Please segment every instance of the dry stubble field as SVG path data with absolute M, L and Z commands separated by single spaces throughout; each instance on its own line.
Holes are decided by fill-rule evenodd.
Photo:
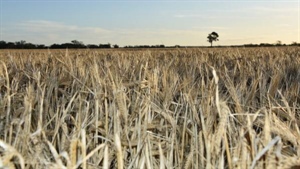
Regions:
M 299 111 L 300 101 L 300 49 L 293 47 L 282 48 L 233 48 L 211 49 L 159 49 L 127 50 L 123 49 L 99 50 L 0 50 L 0 168 L 80 168 L 84 169 L 101 168 L 143 168 L 147 169 L 162 168 L 242 168 L 293 168 L 300 167 L 300 133 L 299 129 L 300 121 Z

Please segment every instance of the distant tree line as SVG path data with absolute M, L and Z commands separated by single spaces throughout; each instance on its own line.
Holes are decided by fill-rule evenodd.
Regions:
M 96 44 L 88 44 L 86 45 L 82 42 L 77 40 L 73 40 L 69 43 L 56 44 L 56 43 L 49 46 L 47 46 L 43 44 L 35 44 L 29 43 L 23 40 L 15 42 L 12 42 L 0 41 L 0 49 L 45 49 L 49 48 L 53 49 L 57 49 L 76 48 L 119 48 L 118 44 L 112 45 L 110 43 L 104 44 L 94 45 Z
M 133 46 L 124 46 L 124 48 L 164 48 L 167 46 L 163 45 L 137 45 Z
M 35 44 L 29 43 L 23 40 L 20 41 L 14 42 L 12 42 L 0 41 L 0 49 L 45 49 L 49 48 L 54 49 L 79 48 L 119 48 L 119 45 L 116 44 L 112 45 L 110 43 L 104 44 L 95 45 L 97 44 L 88 44 L 86 46 L 83 42 L 76 40 L 72 40 L 71 42 L 59 44 L 55 43 L 49 46 L 48 46 L 41 44 Z M 125 48 L 165 48 L 165 45 L 161 44 L 162 45 L 142 45 L 128 46 L 123 47 Z M 172 47 L 181 47 L 178 45 L 174 46 Z
M 100 48 L 98 49 L 104 48 L 102 49 L 109 48 L 119 48 L 119 45 L 116 44 L 112 45 L 110 43 L 95 45 L 97 44 L 89 44 L 85 45 L 83 42 L 76 40 L 72 40 L 72 41 L 68 43 L 56 44 L 56 43 L 49 46 L 47 46 L 43 44 L 34 44 L 24 41 L 26 40 L 20 40 L 22 41 L 12 42 L 0 41 L 0 49 L 49 49 L 47 48 L 54 49 L 62 49 L 71 48 L 69 49 L 76 48 L 91 48 L 95 49 Z M 280 41 L 277 41 L 277 42 L 273 44 L 269 43 L 251 44 L 237 45 L 236 46 L 232 45 L 231 47 L 262 47 L 283 46 L 300 46 L 300 43 L 294 42 L 290 44 L 284 44 Z M 129 46 L 124 46 L 124 48 L 172 48 L 191 47 L 197 47 L 195 46 L 182 46 L 178 45 L 172 46 L 166 46 L 162 44 L 158 45 L 136 45 L 132 46 L 128 45 Z M 215 41 L 213 40 L 210 41 L 212 47 L 212 41 Z M 221 46 L 215 46 L 218 47 L 223 47 Z M 200 47 L 204 47 L 206 46 L 202 46 Z
M 247 47 L 265 47 L 280 46 L 300 46 L 300 43 L 294 42 L 293 42 L 290 44 L 284 44 L 280 41 L 276 41 L 278 42 L 271 44 L 273 43 L 268 43 L 252 44 L 245 44 L 242 46 Z
M 44 45 L 42 44 L 37 44 L 27 43 L 26 41 L 22 40 L 21 41 L 15 42 L 10 42 L 0 41 L 0 49 L 41 49 L 48 48 Z

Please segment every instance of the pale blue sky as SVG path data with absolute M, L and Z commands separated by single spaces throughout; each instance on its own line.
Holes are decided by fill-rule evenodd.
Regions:
M 82 41 L 86 44 L 112 43 L 122 45 L 154 45 L 158 44 L 173 45 L 209 45 L 206 38 L 208 34 L 214 31 L 218 32 L 220 36 L 220 41 L 215 45 L 235 45 L 249 43 L 274 43 L 278 40 L 289 44 L 294 41 L 299 42 L 299 0 L 292 0 L 288 1 L 282 0 L 234 0 L 213 1 L 203 0 L 194 1 L 172 0 L 159 0 L 147 1 L 143 0 L 139 1 L 135 0 L 89 0 L 85 1 L 81 0 L 29 0 L 0 0 L 1 5 L 0 40 L 13 41 L 25 40 L 32 43 L 49 45 L 55 43 L 60 43 L 69 42 L 74 39 Z

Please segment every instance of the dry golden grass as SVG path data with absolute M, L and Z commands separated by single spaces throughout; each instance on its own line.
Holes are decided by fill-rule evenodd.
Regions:
M 0 168 L 64 168 L 68 169 L 119 168 L 161 168 L 195 168 L 227 168 L 231 169 L 258 168 L 300 168 L 300 134 L 299 130 L 300 120 L 299 112 L 300 100 L 300 48 L 284 47 L 286 48 L 245 48 L 200 49 L 98 50 L 0 50 Z

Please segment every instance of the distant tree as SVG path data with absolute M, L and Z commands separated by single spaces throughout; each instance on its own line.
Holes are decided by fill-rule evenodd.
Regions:
M 16 48 L 22 48 L 23 50 L 25 43 L 26 45 L 26 41 L 24 40 L 19 41 L 15 42 L 15 43 Z
M 119 48 L 119 45 L 115 44 L 114 46 L 113 44 L 113 48 Z
M 85 46 L 83 42 L 81 41 L 76 40 L 72 40 L 71 43 L 74 45 L 70 48 L 74 47 L 72 48 L 84 48 Z
M 36 45 L 31 43 L 25 43 L 23 46 L 24 49 L 35 49 L 36 47 Z
M 16 48 L 18 47 L 14 44 L 16 43 L 10 42 L 7 43 L 7 48 L 14 49 L 12 48 Z
M 298 44 L 298 43 L 294 41 L 294 42 L 291 43 L 291 46 L 297 46 Z
M 275 45 L 277 46 L 281 46 L 282 45 L 282 41 L 278 40 L 279 41 L 276 41 Z
M 256 47 L 260 45 L 257 44 L 244 44 L 244 47 Z
M 109 43 L 105 44 L 99 44 L 99 48 L 111 48 L 111 44 Z
M 87 47 L 90 48 L 98 48 L 98 45 L 92 44 L 88 44 Z
M 83 43 L 77 40 L 73 40 L 71 42 L 75 45 L 79 45 Z
M 218 37 L 219 37 L 218 33 L 214 32 L 213 32 L 209 34 L 207 38 L 208 38 L 208 42 L 211 44 L 211 48 L 213 44 L 213 41 L 218 41 L 219 40 Z
M 275 46 L 273 44 L 265 43 L 261 43 L 258 45 L 264 47 L 268 47 Z
M 0 49 L 5 49 L 7 47 L 7 43 L 4 41 L 0 41 Z
M 37 47 L 35 48 L 41 49 L 45 49 L 47 47 L 43 44 L 39 44 L 35 46 Z

